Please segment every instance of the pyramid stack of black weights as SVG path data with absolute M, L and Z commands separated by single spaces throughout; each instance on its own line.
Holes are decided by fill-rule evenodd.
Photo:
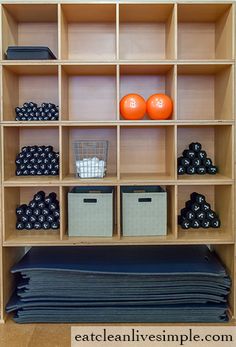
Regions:
M 220 220 L 216 213 L 211 209 L 211 205 L 207 202 L 205 196 L 194 191 L 190 196 L 190 200 L 185 203 L 185 208 L 181 209 L 181 213 L 178 217 L 178 224 L 184 229 L 195 228 L 193 229 L 204 228 L 204 229 L 211 228 L 219 228 L 221 224 Z
M 217 173 L 217 167 L 213 165 L 212 161 L 207 155 L 206 151 L 202 150 L 202 145 L 198 142 L 193 142 L 189 145 L 189 149 L 184 150 L 181 157 L 178 158 L 178 175 L 182 175 L 187 174 L 191 175 L 198 174 L 200 175 L 209 174 L 213 175 Z
M 60 226 L 60 220 L 59 201 L 57 200 L 57 196 L 55 192 L 51 192 L 47 197 L 44 191 L 38 191 L 34 196 L 27 206 L 27 204 L 23 204 L 16 208 L 16 214 L 17 218 L 16 227 L 17 230 L 30 230 L 34 229 L 38 230 L 42 229 L 44 230 L 53 229 L 58 229 Z
M 59 118 L 59 107 L 55 105 L 56 104 L 43 102 L 40 107 L 36 104 L 38 103 L 30 102 L 25 102 L 22 107 L 16 107 L 15 110 L 16 115 L 15 120 L 18 121 L 57 121 Z
M 59 152 L 53 151 L 53 146 L 49 145 L 46 146 L 44 145 L 39 146 L 36 145 L 32 146 L 26 146 L 22 147 L 21 151 L 16 157 L 15 163 L 16 163 L 16 176 L 21 176 L 50 175 L 59 175 Z

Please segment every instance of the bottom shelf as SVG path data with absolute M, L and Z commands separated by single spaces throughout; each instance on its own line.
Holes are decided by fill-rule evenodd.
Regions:
M 4 319 L 8 319 L 8 317 L 3 310 L 10 297 L 13 292 L 15 286 L 15 282 L 14 278 L 10 272 L 11 267 L 18 262 L 27 250 L 23 247 L 14 248 L 12 247 L 3 247 L 3 274 L 2 278 L 4 291 L 3 289 L 2 304 L 2 316 Z M 229 323 L 215 324 L 213 325 L 235 325 L 234 317 L 235 311 L 235 258 L 235 254 L 234 245 L 214 245 L 214 244 L 210 247 L 215 250 L 221 261 L 224 265 L 228 274 L 232 280 L 231 292 L 229 296 L 229 302 L 230 308 L 232 315 L 232 319 Z M 156 255 L 155 250 L 151 246 L 150 251 L 152 255 L 150 259 L 153 259 L 153 255 Z M 140 266 L 145 263 L 149 264 L 149 262 L 142 258 L 140 258 Z M 128 253 L 125 252 L 126 247 L 121 251 L 124 255 L 124 259 L 126 259 Z M 96 253 L 95 248 L 92 250 L 90 246 L 88 249 L 90 256 L 94 249 L 95 255 Z M 168 324 L 171 325 L 186 325 L 184 324 L 176 323 L 174 324 Z M 139 252 L 135 255 L 135 259 L 140 256 Z M 86 255 L 86 249 L 85 252 L 81 250 L 81 254 Z M 198 325 L 202 325 L 200 323 L 196 324 L 192 323 L 191 326 Z M 172 256 L 168 257 L 171 263 Z M 121 253 L 118 251 L 119 256 L 120 258 Z M 121 267 L 123 264 L 121 258 Z M 42 249 L 42 254 L 45 254 L 43 250 Z M 156 323 L 157 326 L 162 324 Z M 204 323 L 203 326 L 208 325 Z M 202 265 L 202 262 L 198 263 Z M 186 254 L 190 253 L 188 251 Z M 150 264 L 154 261 L 152 260 Z M 170 252 L 170 250 L 166 252 Z M 57 256 L 55 252 L 56 258 Z M 63 249 L 62 252 L 63 255 Z

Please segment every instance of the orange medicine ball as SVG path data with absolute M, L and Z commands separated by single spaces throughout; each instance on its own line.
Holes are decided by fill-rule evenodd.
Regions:
M 143 97 L 137 94 L 128 94 L 123 97 L 120 102 L 120 112 L 123 117 L 127 120 L 139 120 L 143 118 L 146 112 L 146 103 Z
M 154 120 L 162 120 L 167 119 L 172 115 L 173 107 L 173 103 L 170 97 L 164 94 L 154 94 L 148 98 L 146 105 L 147 107 L 147 113 L 150 118 Z

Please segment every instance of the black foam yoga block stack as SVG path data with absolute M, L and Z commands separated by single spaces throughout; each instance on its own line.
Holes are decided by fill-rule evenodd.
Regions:
M 220 220 L 216 213 L 211 209 L 211 205 L 207 202 L 205 196 L 194 191 L 190 196 L 190 200 L 185 203 L 185 207 L 182 209 L 180 214 L 178 217 L 178 223 L 182 229 L 188 229 L 193 228 L 195 229 L 202 228 L 206 229 L 211 228 L 220 228 L 221 224 Z
M 196 245 L 192 246 L 168 246 L 111 246 L 91 247 L 87 246 L 79 247 L 33 247 L 11 271 L 16 277 L 16 290 L 6 307 L 7 312 L 14 312 L 14 320 L 18 323 L 54 322 L 59 323 L 114 323 L 119 322 L 123 323 L 186 322 L 200 322 L 216 323 L 228 321 L 228 305 L 227 298 L 230 291 L 231 281 L 225 269 L 214 252 L 210 251 L 207 246 Z
M 198 142 L 193 142 L 189 144 L 189 149 L 185 149 L 182 153 L 182 157 L 178 157 L 178 175 L 185 175 L 183 174 L 194 175 L 194 174 L 203 175 L 208 174 L 215 175 L 218 171 L 217 167 L 213 165 L 212 160 L 212 159 L 208 157 L 206 151 L 202 150 L 202 145 Z
M 17 218 L 16 227 L 17 230 L 38 230 L 59 229 L 60 225 L 60 215 L 59 202 L 57 199 L 57 195 L 55 192 L 51 192 L 47 197 L 44 191 L 38 191 L 34 196 L 32 200 L 27 204 L 22 204 L 16 208 L 16 214 Z

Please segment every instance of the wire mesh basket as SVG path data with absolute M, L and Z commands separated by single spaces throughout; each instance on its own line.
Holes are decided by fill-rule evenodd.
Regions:
M 106 168 L 108 152 L 108 141 L 104 140 L 80 140 L 75 142 L 74 143 L 75 167 L 76 177 L 85 178 L 103 178 L 106 173 Z

